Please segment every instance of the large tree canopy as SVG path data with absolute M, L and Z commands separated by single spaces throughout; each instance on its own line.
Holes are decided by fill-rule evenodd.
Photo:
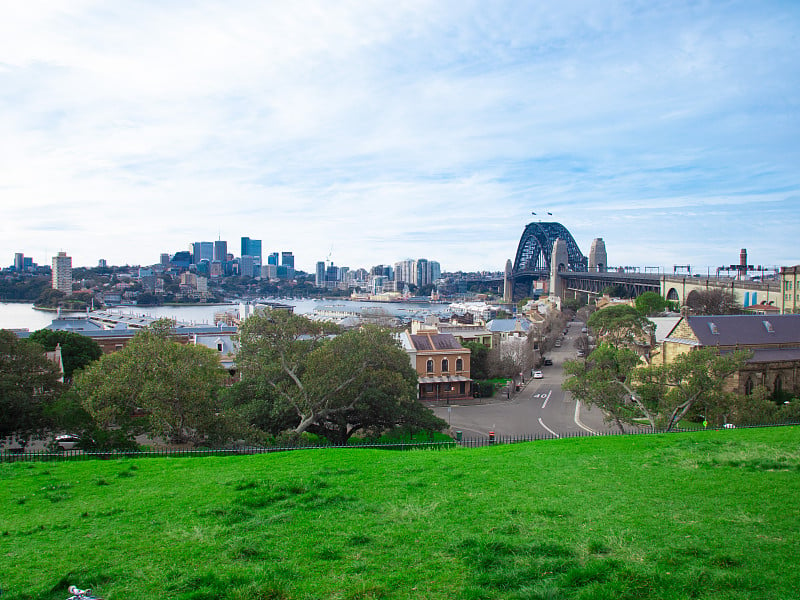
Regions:
M 588 326 L 597 337 L 599 341 L 615 346 L 625 346 L 635 350 L 649 362 L 650 352 L 654 342 L 655 325 L 632 306 L 626 304 L 606 307 L 593 313 L 588 320 Z
M 251 409 L 252 414 L 260 414 L 264 421 L 276 424 L 285 423 L 288 415 L 293 413 L 292 428 L 295 433 L 312 432 L 319 433 L 336 441 L 344 441 L 357 431 L 377 432 L 398 424 L 438 429 L 445 426 L 416 400 L 417 378 L 408 357 L 388 331 L 372 326 L 331 337 L 334 327 L 281 311 L 272 311 L 266 314 L 252 316 L 243 323 L 239 333 L 240 349 L 236 359 L 243 379 L 237 388 L 259 394 L 252 402 L 262 403 L 263 407 Z
M 152 327 L 138 332 L 124 348 L 91 364 L 76 377 L 75 388 L 83 405 L 99 426 L 105 429 L 120 427 L 136 434 L 136 424 L 141 424 L 149 434 L 163 437 L 174 442 L 216 443 L 224 440 L 231 433 L 218 413 L 217 393 L 226 375 L 215 352 L 203 346 L 182 345 L 169 338 L 170 323 L 157 321 Z
M 0 439 L 13 436 L 24 445 L 29 438 L 46 427 L 44 408 L 56 399 L 60 390 L 59 378 L 60 374 L 53 363 L 46 358 L 43 348 L 34 342 L 19 339 L 12 331 L 0 330 Z
M 71 379 L 74 371 L 84 367 L 93 361 L 99 359 L 103 353 L 99 345 L 93 339 L 73 332 L 56 330 L 42 329 L 32 333 L 28 339 L 39 344 L 48 351 L 55 351 L 56 345 L 60 345 L 64 369 L 64 375 L 66 379 Z
M 670 364 L 643 366 L 637 354 L 628 348 L 602 344 L 584 361 L 566 361 L 565 372 L 569 375 L 562 387 L 587 405 L 600 407 L 622 431 L 624 424 L 633 424 L 644 418 L 652 427 L 671 430 L 696 407 L 701 407 L 705 415 L 721 415 L 728 411 L 732 401 L 730 394 L 724 390 L 724 380 L 743 366 L 749 353 L 743 351 L 721 354 L 710 348 L 699 349 L 680 355 Z

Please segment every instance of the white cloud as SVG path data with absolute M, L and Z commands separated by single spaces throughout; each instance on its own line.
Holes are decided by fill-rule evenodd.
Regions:
M 240 235 L 263 238 L 265 248 L 294 250 L 300 267 L 309 269 L 333 247 L 337 262 L 355 267 L 425 255 L 455 269 L 502 269 L 533 209 L 551 210 L 586 250 L 593 237 L 603 237 L 627 262 L 718 261 L 757 238 L 763 262 L 783 260 L 793 208 L 764 236 L 746 210 L 797 194 L 799 70 L 798 9 L 790 3 L 708 5 L 639 3 L 328 2 L 72 2 L 27 2 L 0 18 L 0 161 L 0 201 L 4 212 L 0 258 L 22 251 L 45 263 L 55 248 L 69 250 L 77 264 L 94 264 L 101 255 L 114 263 L 155 261 L 159 255 L 220 234 L 236 249 Z M 726 234 L 715 241 L 712 222 L 725 222 Z M 681 228 L 664 226 L 664 219 L 682 222 Z M 699 208 L 706 221 L 688 215 Z

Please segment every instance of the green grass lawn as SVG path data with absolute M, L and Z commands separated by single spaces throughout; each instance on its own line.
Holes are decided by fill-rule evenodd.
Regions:
M 0 585 L 3 599 L 66 599 L 68 584 L 92 588 L 108 600 L 180 599 L 572 599 L 797 599 L 800 588 L 800 427 L 770 429 L 713 431 L 664 435 L 565 439 L 485 448 L 402 452 L 365 449 L 314 450 L 235 457 L 134 459 L 0 464 Z

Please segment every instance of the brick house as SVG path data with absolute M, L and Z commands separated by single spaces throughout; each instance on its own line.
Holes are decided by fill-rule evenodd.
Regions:
M 433 331 L 419 331 L 415 334 L 406 331 L 400 334 L 400 341 L 403 348 L 409 355 L 412 367 L 417 371 L 419 386 L 418 393 L 420 400 L 435 401 L 449 401 L 472 397 L 472 381 L 470 377 L 470 350 L 462 346 L 452 334 L 444 334 Z

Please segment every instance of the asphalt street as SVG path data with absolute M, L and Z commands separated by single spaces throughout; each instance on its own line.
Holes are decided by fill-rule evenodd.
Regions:
M 497 436 L 519 436 L 558 437 L 582 432 L 587 434 L 608 430 L 601 412 L 596 408 L 589 410 L 584 405 L 578 406 L 572 396 L 560 388 L 564 379 L 563 366 L 564 361 L 576 358 L 575 340 L 580 334 L 582 322 L 570 322 L 560 348 L 555 348 L 546 356 L 553 360 L 553 366 L 542 367 L 543 379 L 526 379 L 523 389 L 513 395 L 511 399 L 500 398 L 498 393 L 481 404 L 441 406 L 433 408 L 436 415 L 448 422 L 453 431 L 462 431 L 464 438 L 485 437 L 493 430 Z

